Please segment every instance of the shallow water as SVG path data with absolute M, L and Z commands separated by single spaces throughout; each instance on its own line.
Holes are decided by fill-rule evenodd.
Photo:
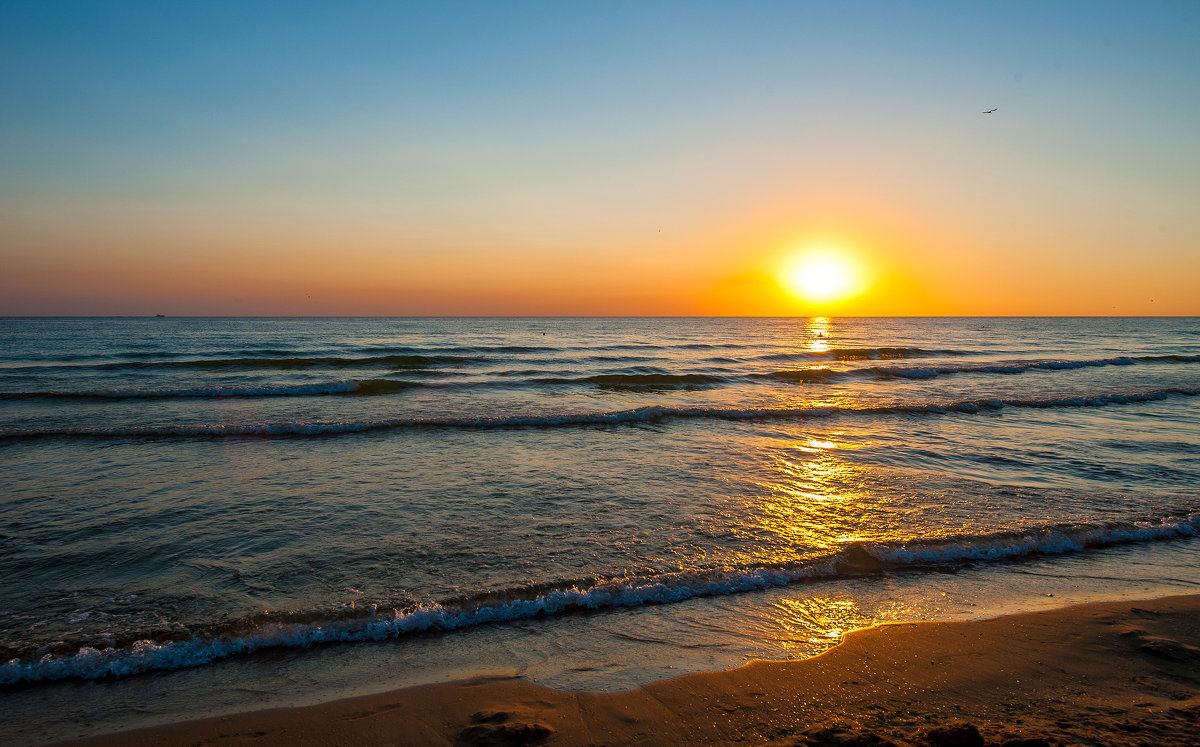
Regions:
M 517 673 L 554 686 L 595 690 L 629 687 L 681 671 L 733 666 L 749 658 L 811 656 L 854 627 L 887 620 L 966 619 L 1081 600 L 1190 592 L 1200 584 L 1200 420 L 1200 324 L 1192 319 L 0 319 L 0 632 L 2 693 L 18 734 L 51 719 L 68 735 L 196 713 L 316 699 L 485 672 Z M 213 693 L 213 682 L 240 683 L 232 696 Z M 133 698 L 147 713 L 120 712 Z

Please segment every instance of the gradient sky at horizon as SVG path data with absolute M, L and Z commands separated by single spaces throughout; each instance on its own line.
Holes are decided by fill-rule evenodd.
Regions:
M 391 315 L 883 315 L 1200 315 L 1200 2 L 832 3 L 295 3 L 7 2 L 0 18 L 0 314 Z M 777 275 L 796 251 L 832 244 L 856 258 L 868 280 L 859 296 L 818 306 L 788 295 Z

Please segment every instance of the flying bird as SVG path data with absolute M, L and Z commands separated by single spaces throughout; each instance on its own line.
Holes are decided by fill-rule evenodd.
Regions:
M 998 108 L 992 108 L 992 109 L 981 112 L 984 114 L 990 114 L 998 110 L 996 109 Z

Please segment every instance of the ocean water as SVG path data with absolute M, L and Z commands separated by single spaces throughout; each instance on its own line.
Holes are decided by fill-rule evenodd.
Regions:
M 598 690 L 627 688 L 684 671 L 730 667 L 754 657 L 785 659 L 817 654 L 854 628 L 882 621 L 975 618 L 1096 598 L 1133 598 L 1200 590 L 1200 320 L 1187 318 L 1139 319 L 55 319 L 0 319 L 0 697 L 7 711 L 0 737 L 47 740 L 245 708 L 288 704 L 483 673 L 516 674 L 557 687 Z

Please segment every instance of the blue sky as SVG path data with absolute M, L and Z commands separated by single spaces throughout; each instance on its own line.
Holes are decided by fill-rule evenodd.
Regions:
M 1046 294 L 1055 275 L 1081 268 L 1098 295 L 1111 292 L 1126 261 L 1160 262 L 1197 278 L 1200 148 L 1193 133 L 1200 118 L 1200 3 L 463 3 L 420 6 L 389 3 L 7 3 L 0 12 L 0 200 L 0 258 L 21 276 L 0 313 L 137 313 L 139 294 L 220 262 L 238 283 L 273 287 L 255 313 L 294 313 L 300 289 L 277 264 L 285 256 L 311 287 L 324 261 L 343 256 L 396 273 L 395 298 L 446 297 L 463 262 L 562 265 L 511 296 L 460 304 L 462 312 L 553 313 L 564 297 L 592 300 L 558 313 L 602 313 L 606 294 L 643 313 L 704 313 L 730 277 L 759 272 L 782 244 L 824 231 L 852 235 L 880 262 L 922 278 L 930 311 L 974 311 L 957 285 L 970 273 L 1009 262 L 1042 279 L 1013 289 L 1027 303 Z M 177 297 L 179 313 L 238 313 L 219 295 L 192 288 Z M 418 301 L 387 307 L 387 287 L 359 283 L 364 313 L 422 313 Z M 348 274 L 329 287 L 321 313 L 352 313 L 355 280 Z M 680 276 L 667 303 L 647 284 L 620 278 L 668 269 Z M 110 293 L 66 294 L 95 270 L 111 272 Z M 157 274 L 160 282 L 121 287 L 120 270 Z M 947 270 L 948 257 L 974 256 L 959 275 Z M 1180 294 L 1171 313 L 1200 313 Z M 1138 295 L 1154 291 L 1152 275 L 1141 273 Z M 1076 293 L 1079 314 L 1101 308 Z M 455 313 L 455 304 L 439 301 L 430 313 Z M 595 287 L 571 279 L 594 269 Z M 883 301 L 862 311 L 889 313 Z M 463 294 L 488 295 L 474 282 Z M 1123 314 L 1154 311 L 1126 304 Z

